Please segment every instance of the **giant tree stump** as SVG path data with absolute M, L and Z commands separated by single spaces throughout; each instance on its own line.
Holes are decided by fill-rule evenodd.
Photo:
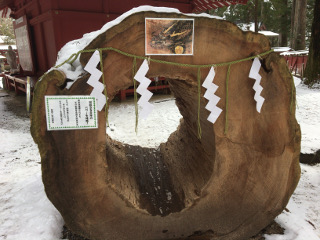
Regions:
M 69 90 L 63 87 L 66 80 L 63 73 L 55 70 L 50 72 L 37 84 L 34 94 L 31 130 L 34 140 L 38 144 L 42 160 L 42 171 L 46 194 L 62 215 L 67 226 L 75 232 L 91 239 L 178 239 L 205 235 L 211 239 L 245 239 L 253 235 L 269 224 L 285 207 L 299 180 L 300 129 L 295 118 L 295 92 L 291 76 L 287 69 L 284 59 L 274 53 L 263 58 L 261 71 L 264 103 L 260 114 L 256 111 L 253 86 L 255 80 L 247 78 L 252 62 L 248 61 L 232 65 L 229 79 L 228 132 L 224 134 L 225 114 L 221 114 L 214 126 L 206 120 L 209 112 L 204 108 L 207 102 L 203 97 L 205 89 L 201 90 L 201 105 L 200 118 L 203 135 L 198 140 L 197 127 L 197 69 L 152 63 L 147 77 L 163 76 L 169 79 L 170 87 L 176 99 L 176 103 L 183 117 L 179 127 L 159 149 L 150 149 L 122 144 L 111 139 L 106 135 L 105 111 L 99 112 L 99 128 L 94 130 L 47 131 L 44 103 L 44 95 L 89 95 L 92 89 L 86 82 L 90 74 L 77 79 Z M 194 56 L 153 56 L 153 58 L 179 63 L 202 64 L 228 62 L 268 51 L 270 47 L 266 37 L 250 32 L 243 32 L 233 24 L 225 21 L 195 16 Z M 145 17 L 187 18 L 183 15 L 151 12 L 140 12 L 130 16 L 92 41 L 86 49 L 112 47 L 144 57 Z M 105 52 L 103 63 L 109 102 L 119 90 L 132 86 L 132 58 L 113 52 Z M 219 87 L 216 93 L 222 99 L 217 105 L 225 111 L 225 86 L 227 67 L 221 67 L 216 70 L 215 82 Z M 80 60 L 84 67 L 92 53 L 83 53 Z M 210 69 L 202 69 L 203 79 Z M 137 61 L 138 67 L 143 61 Z M 290 112 L 290 103 L 294 106 Z

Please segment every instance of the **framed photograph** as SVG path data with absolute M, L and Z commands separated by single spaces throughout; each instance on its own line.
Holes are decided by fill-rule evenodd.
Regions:
M 193 55 L 194 29 L 194 19 L 168 18 L 145 18 L 145 51 L 146 55 Z

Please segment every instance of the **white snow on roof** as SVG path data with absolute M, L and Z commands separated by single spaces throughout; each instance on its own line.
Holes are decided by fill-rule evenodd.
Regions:
M 258 33 L 262 34 L 266 36 L 279 36 L 279 34 L 271 31 L 259 31 Z
M 282 53 L 280 54 L 285 56 L 288 55 L 308 55 L 309 51 L 310 50 L 300 50 L 296 51 L 290 51 Z
M 286 52 L 291 50 L 291 48 L 289 47 L 273 47 L 272 50 L 273 48 L 274 52 Z

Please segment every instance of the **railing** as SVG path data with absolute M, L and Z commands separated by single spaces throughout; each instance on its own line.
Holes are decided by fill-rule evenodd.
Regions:
M 296 76 L 300 76 L 302 79 L 304 76 L 304 72 L 308 58 L 308 51 L 304 50 L 300 51 L 290 51 L 281 53 L 281 55 L 285 58 L 289 69 L 292 74 Z

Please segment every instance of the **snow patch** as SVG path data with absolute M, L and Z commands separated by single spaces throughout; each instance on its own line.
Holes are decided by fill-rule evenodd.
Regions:
M 296 87 L 296 99 L 297 103 L 296 110 L 296 116 L 297 120 L 300 125 L 301 129 L 301 135 L 302 139 L 301 144 L 301 153 L 314 153 L 320 149 L 320 129 L 319 125 L 320 121 L 320 93 L 319 89 L 310 89 L 305 85 L 300 83 Z M 294 77 L 296 84 L 300 80 Z
M 276 222 L 286 229 L 284 235 L 265 235 L 266 240 L 320 240 L 320 208 L 319 204 L 320 198 L 319 192 L 320 190 L 320 164 L 313 166 L 309 166 L 301 163 L 301 178 L 297 188 L 286 207 L 289 211 L 284 210 L 276 219 Z
M 153 110 L 147 119 L 139 119 L 138 124 L 138 130 L 136 134 L 135 129 L 135 122 L 136 118 L 134 101 L 130 100 L 122 103 L 114 102 L 110 105 L 108 117 L 110 126 L 107 129 L 107 134 L 113 139 L 131 145 L 138 145 L 142 147 L 148 147 L 157 148 L 162 143 L 166 142 L 170 134 L 176 130 L 182 117 L 175 103 L 175 99 L 168 95 L 160 96 L 162 95 L 154 95 L 150 102 L 155 106 Z
M 29 131 L 30 124 L 29 119 L 19 119 L 7 112 L 1 111 L 2 120 L 0 130 L 0 144 L 1 148 L 0 157 L 0 170 L 1 174 L 0 183 L 0 239 L 24 240 L 25 239 L 38 239 L 43 240 L 60 238 L 63 221 L 61 215 L 54 207 L 45 194 L 41 176 L 41 171 L 40 158 L 37 146 L 33 141 Z M 10 122 L 10 124 L 3 123 L 7 118 Z

